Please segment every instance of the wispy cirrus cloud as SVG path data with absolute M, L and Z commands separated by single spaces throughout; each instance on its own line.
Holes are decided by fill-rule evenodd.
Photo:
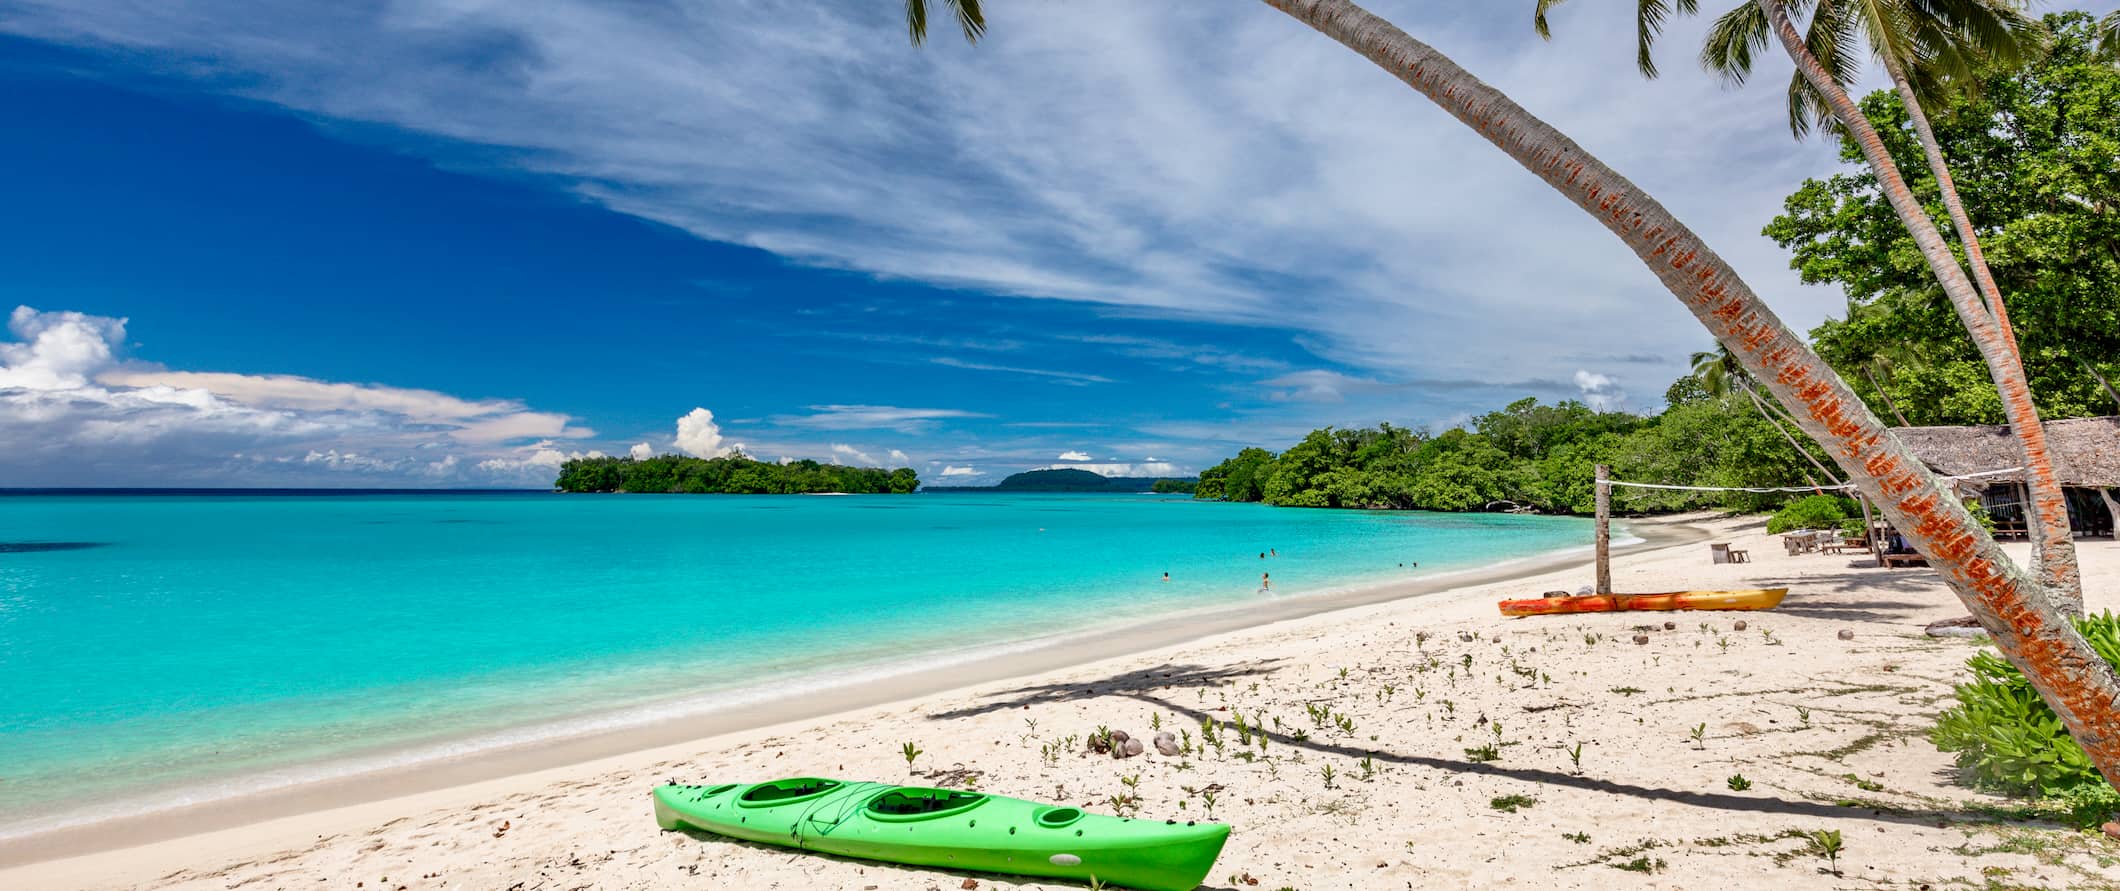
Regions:
M 258 5 L 230 0 L 19 0 L 0 13 L 0 32 L 86 47 L 194 84 L 288 107 L 318 118 L 394 128 L 406 149 L 461 168 L 537 176 L 613 209 L 811 264 L 998 294 L 1094 302 L 1124 313 L 1291 328 L 1340 365 L 1382 378 L 1470 379 L 1504 366 L 1519 377 L 1566 381 L 1584 351 L 1670 357 L 1639 376 L 1673 376 L 1706 335 L 1605 233 L 1471 133 L 1356 56 L 1260 4 L 1127 3 L 1015 4 L 992 10 L 993 31 L 976 48 L 941 39 L 918 51 L 905 46 L 897 4 L 768 2 L 698 5 L 474 2 Z M 1836 307 L 1832 294 L 1800 288 L 1780 252 L 1756 233 L 1800 177 L 1832 168 L 1831 146 L 1787 142 L 1778 90 L 1730 91 L 1679 64 L 1655 83 L 1633 77 L 1627 17 L 1569 8 L 1550 45 L 1531 37 L 1521 10 L 1507 4 L 1420 4 L 1377 1 L 1376 10 L 1450 53 L 1661 196 L 1802 326 Z M 1705 23 L 1687 18 L 1666 34 L 1672 60 L 1684 57 Z M 1243 368 L 1246 357 L 1200 352 L 1163 359 Z M 1158 345 L 1112 341 L 1106 345 L 1152 355 Z
M 776 426 L 811 430 L 834 431 L 888 429 L 911 433 L 923 432 L 932 428 L 936 422 L 954 419 L 985 418 L 989 415 L 964 410 L 851 404 L 847 405 L 828 404 L 808 406 L 811 414 L 799 415 L 786 414 L 770 416 L 766 421 Z
M 930 360 L 932 364 L 967 370 L 993 372 L 1046 378 L 1062 384 L 1079 385 L 1114 383 L 1113 379 L 1101 375 L 1079 372 L 1000 365 L 967 361 L 949 357 L 938 357 Z

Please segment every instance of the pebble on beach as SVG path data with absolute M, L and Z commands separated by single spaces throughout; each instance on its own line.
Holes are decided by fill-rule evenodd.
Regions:
M 1733 625 L 1733 630 L 1740 632 L 1747 630 L 1748 626 L 1747 622 L 1743 620 L 1738 620 Z
M 1843 629 L 1838 632 L 1838 639 L 1845 641 L 1850 641 L 1854 639 L 1855 633 L 1849 629 Z

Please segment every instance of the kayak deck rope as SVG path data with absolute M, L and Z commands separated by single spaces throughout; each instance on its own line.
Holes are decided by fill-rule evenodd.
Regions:
M 870 781 L 863 781 L 846 787 L 844 794 L 839 796 L 828 795 L 809 805 L 795 821 L 791 828 L 791 836 L 798 848 L 802 846 L 804 834 L 813 817 L 820 808 L 824 808 L 828 799 L 837 798 L 836 812 L 832 814 L 827 827 L 815 834 L 828 835 L 858 810 L 882 792 L 898 787 L 892 784 Z

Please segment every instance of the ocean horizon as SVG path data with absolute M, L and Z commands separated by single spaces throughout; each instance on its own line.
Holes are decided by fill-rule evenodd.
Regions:
M 0 504 L 0 675 L 11 678 L 0 704 L 0 838 L 99 818 L 77 803 L 124 788 L 128 807 L 179 805 L 692 714 L 1004 651 L 1099 626 L 1459 572 L 1588 545 L 1589 521 L 1574 517 L 1300 510 L 1149 495 L 644 496 L 580 497 L 533 491 L 380 491 L 11 493 Z

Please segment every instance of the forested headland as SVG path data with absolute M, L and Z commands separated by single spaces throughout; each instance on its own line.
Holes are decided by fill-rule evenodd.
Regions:
M 1649 415 L 1597 411 L 1574 401 L 1549 406 L 1527 398 L 1438 434 L 1393 426 L 1317 430 L 1279 454 L 1254 447 L 1203 472 L 1195 497 L 1295 506 L 1463 511 L 1518 506 L 1554 513 L 1589 513 L 1594 464 L 1609 464 L 1619 480 L 1702 486 L 1804 486 L 1834 466 L 1730 357 L 1719 351 L 1694 355 L 1694 372 L 1669 386 L 1663 410 Z M 2096 58 L 2090 18 L 2073 13 L 2047 19 L 2056 36 L 2052 52 L 2028 67 L 1989 75 L 1978 91 L 1959 92 L 1929 111 L 2013 319 L 2037 408 L 2048 419 L 2111 414 L 2120 405 L 2120 184 L 2113 137 L 2120 132 L 2120 71 Z M 1845 172 L 1801 184 L 1764 232 L 1792 253 L 1791 264 L 1807 283 L 1838 285 L 1847 296 L 1848 310 L 1809 332 L 1816 349 L 1889 425 L 2003 424 L 2001 400 L 1971 339 L 1914 246 L 1852 142 L 1843 140 Z M 1917 194 L 1933 203 L 1937 191 L 1898 96 L 1887 89 L 1862 102 Z M 1789 496 L 1615 488 L 1616 510 L 1663 511 L 1708 507 L 1744 511 L 1768 510 Z
M 739 454 L 708 459 L 668 454 L 639 460 L 624 456 L 571 459 L 563 464 L 554 488 L 562 492 L 591 493 L 601 492 L 705 494 L 799 494 L 822 493 L 870 494 L 909 494 L 919 487 L 917 473 L 909 467 L 890 470 L 819 463 L 812 460 L 777 463 L 761 462 Z

